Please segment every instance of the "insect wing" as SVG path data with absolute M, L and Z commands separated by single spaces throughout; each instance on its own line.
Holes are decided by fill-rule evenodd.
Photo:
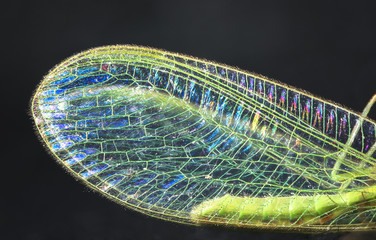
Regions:
M 335 206 L 324 212 L 293 212 L 292 207 L 307 208 L 316 204 L 320 195 L 334 196 L 368 187 L 374 182 L 375 153 L 370 150 L 375 143 L 375 122 L 334 104 L 258 75 L 245 72 L 223 65 L 186 56 L 148 48 L 129 46 L 112 46 L 89 50 L 68 59 L 53 69 L 44 79 L 34 96 L 32 104 L 32 111 L 38 131 L 45 144 L 59 162 L 63 165 L 76 177 L 92 188 L 123 205 L 141 212 L 164 219 L 186 223 L 209 223 L 280 229 L 300 229 L 311 231 L 333 228 L 342 229 L 362 229 L 375 228 L 376 214 L 374 199 L 342 209 Z M 203 204 L 210 204 L 213 199 L 224 199 L 216 210 L 204 216 L 194 216 L 193 211 Z M 331 173 L 339 160 L 338 176 L 342 176 L 342 180 L 334 179 Z M 257 203 L 247 210 L 244 198 Z M 294 205 L 298 197 L 303 197 L 306 205 Z M 358 122 L 360 130 L 349 140 Z M 232 205 L 228 212 L 221 211 Z

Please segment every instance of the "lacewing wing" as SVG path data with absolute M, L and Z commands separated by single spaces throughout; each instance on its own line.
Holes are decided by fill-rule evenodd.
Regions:
M 75 177 L 91 188 L 124 206 L 155 217 L 188 224 L 210 224 L 289 231 L 318 232 L 322 231 L 376 230 L 376 129 L 376 122 L 365 117 L 376 99 L 372 99 L 361 114 L 297 89 L 259 75 L 217 63 L 188 56 L 150 48 L 124 45 L 95 48 L 76 55 L 59 64 L 47 74 L 33 96 L 31 109 L 37 131 L 45 145 L 59 163 Z

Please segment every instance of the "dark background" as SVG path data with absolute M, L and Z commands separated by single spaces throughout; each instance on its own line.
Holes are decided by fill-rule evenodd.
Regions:
M 376 90 L 376 9 L 372 2 L 356 1 L 229 1 L 222 0 L 212 1 L 77 1 L 24 1 L 3 2 L 1 8 L 1 32 L 2 50 L 1 87 L 2 143 L 1 173 L 0 222 L 0 239 L 202 239 L 215 240 L 237 239 L 376 239 L 376 234 L 336 234 L 314 235 L 272 233 L 222 228 L 207 228 L 181 225 L 151 218 L 124 208 L 100 196 L 77 182 L 58 165 L 47 153 L 34 133 L 32 120 L 28 114 L 30 97 L 45 74 L 56 64 L 76 53 L 94 47 L 113 44 L 136 44 L 183 53 L 223 63 L 265 75 L 334 101 L 360 112 Z M 376 109 L 372 109 L 370 117 L 376 120 Z

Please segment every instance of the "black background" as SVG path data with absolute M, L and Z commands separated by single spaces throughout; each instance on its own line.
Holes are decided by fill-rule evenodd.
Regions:
M 2 45 L 1 91 L 2 141 L 1 175 L 0 220 L 0 239 L 209 239 L 223 240 L 233 239 L 376 239 L 376 234 L 336 234 L 314 235 L 258 232 L 246 230 L 187 226 L 156 219 L 128 210 L 100 196 L 77 182 L 58 165 L 43 148 L 35 134 L 32 121 L 28 115 L 29 99 L 44 75 L 56 64 L 76 53 L 94 47 L 113 44 L 136 44 L 183 53 L 223 63 L 265 75 L 334 101 L 358 111 L 362 110 L 371 96 L 376 93 L 376 9 L 372 2 L 352 1 L 228 1 L 224 0 L 210 1 L 77 1 L 54 1 L 17 1 L 2 3 L 0 29 Z M 376 120 L 376 109 L 372 110 L 370 117 Z

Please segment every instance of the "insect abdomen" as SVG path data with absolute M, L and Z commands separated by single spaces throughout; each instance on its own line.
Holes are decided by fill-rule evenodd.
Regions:
M 205 222 L 205 219 L 209 220 L 213 218 L 218 219 L 237 221 L 245 223 L 248 222 L 267 221 L 274 224 L 293 223 L 322 224 L 345 211 L 349 211 L 353 207 L 359 207 L 359 204 L 365 204 L 369 206 L 376 206 L 376 187 L 369 187 L 358 191 L 354 191 L 341 194 L 306 196 L 276 197 L 255 198 L 243 197 L 238 197 L 227 194 L 221 197 L 204 202 L 191 211 L 192 220 L 199 222 Z

